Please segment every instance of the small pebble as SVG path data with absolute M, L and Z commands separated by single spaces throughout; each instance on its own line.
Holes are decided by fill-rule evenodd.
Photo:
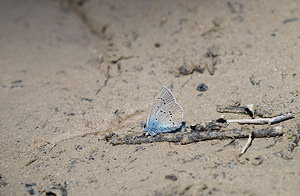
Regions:
M 66 181 L 64 186 L 60 185 L 62 184 L 58 184 L 47 186 L 48 191 L 47 189 L 45 195 L 48 196 L 53 196 L 51 195 L 55 196 L 53 195 L 57 196 L 55 195 L 59 196 L 57 195 L 62 196 L 66 196 L 68 195 L 67 188 L 66 190 L 67 186 Z
M 30 195 L 34 195 L 35 193 L 34 189 L 29 189 L 28 192 Z
M 16 80 L 12 82 L 10 83 L 12 84 L 17 84 L 22 83 L 22 80 Z
M 36 186 L 36 183 L 25 183 L 24 185 L 27 190 L 27 191 L 30 195 L 34 195 L 35 193 L 35 189 L 34 191 L 33 186 Z
M 139 146 L 135 148 L 134 152 L 145 150 L 145 147 L 141 146 Z
M 23 85 L 13 84 L 15 85 L 13 85 L 10 87 L 11 89 L 16 88 L 23 88 Z
M 29 187 L 36 186 L 36 183 L 31 183 L 27 184 L 26 182 L 25 187 Z
M 91 155 L 90 155 L 88 160 L 95 160 L 95 158 Z
M 158 48 L 162 45 L 160 43 L 156 43 L 153 45 L 157 48 Z
M 78 144 L 75 148 L 76 151 L 78 151 L 82 150 L 82 147 L 79 145 Z
M 177 177 L 173 174 L 169 175 L 166 175 L 165 178 L 169 180 L 176 181 L 177 179 Z
M 93 99 L 89 98 L 82 97 L 81 99 L 80 97 L 81 101 L 85 101 L 92 102 Z
M 208 86 L 206 84 L 202 83 L 198 85 L 196 89 L 197 90 L 201 92 L 203 92 L 208 90 Z

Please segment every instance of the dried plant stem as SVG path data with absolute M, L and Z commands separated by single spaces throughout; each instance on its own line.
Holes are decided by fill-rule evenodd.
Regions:
M 248 124 L 256 124 L 260 125 L 265 124 L 272 124 L 281 122 L 295 117 L 293 115 L 292 113 L 288 113 L 286 114 L 281 115 L 271 118 L 267 118 L 249 119 L 237 119 L 227 120 L 227 123 L 231 123 Z
M 208 140 L 219 139 L 230 139 L 247 138 L 249 137 L 250 129 L 243 128 L 241 129 L 223 129 L 216 131 L 196 131 L 188 132 L 170 133 L 160 134 L 154 137 L 142 135 L 143 136 L 129 136 L 129 135 L 121 137 L 117 134 L 111 133 L 105 136 L 106 141 L 113 145 L 121 145 L 128 144 L 133 145 L 146 143 L 159 142 L 172 142 L 184 144 L 188 144 L 190 143 Z M 280 128 L 274 128 L 258 129 L 254 130 L 251 136 L 256 138 L 271 137 L 280 136 L 283 134 Z
M 247 150 L 251 145 L 253 140 L 253 131 L 250 131 L 249 137 L 247 141 L 247 142 L 242 149 L 242 150 L 239 155 L 240 156 L 242 156 Z

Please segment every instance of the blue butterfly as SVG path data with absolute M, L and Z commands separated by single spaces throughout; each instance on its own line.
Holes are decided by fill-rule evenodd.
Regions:
M 161 133 L 171 132 L 181 128 L 182 124 L 183 116 L 183 110 L 181 106 L 177 103 L 175 97 L 169 88 L 168 88 L 164 86 L 160 90 L 156 96 L 154 103 L 151 110 L 150 110 L 145 127 L 145 130 L 152 136 L 154 136 Z

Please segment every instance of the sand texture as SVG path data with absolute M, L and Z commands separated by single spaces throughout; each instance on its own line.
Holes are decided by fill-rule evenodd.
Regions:
M 254 0 L 197 0 L 184 1 L 178 0 L 34 0 L 3 0 L 0 4 L 0 195 L 174 195 L 300 195 L 300 150 L 299 146 L 300 128 L 300 0 Z M 216 119 L 223 115 L 228 119 L 251 118 L 245 114 L 219 113 L 216 108 L 220 105 L 252 105 L 260 112 L 257 117 L 272 117 L 290 112 L 296 117 L 274 125 L 248 125 L 230 124 L 228 128 L 271 129 L 281 125 L 283 136 L 254 139 L 250 147 L 242 157 L 237 157 L 248 138 L 200 141 L 192 143 L 157 142 L 132 145 L 111 145 L 104 137 L 115 132 L 121 137 L 126 136 L 143 135 L 143 127 L 155 95 L 162 86 L 170 88 L 184 111 L 184 121 L 187 127 Z

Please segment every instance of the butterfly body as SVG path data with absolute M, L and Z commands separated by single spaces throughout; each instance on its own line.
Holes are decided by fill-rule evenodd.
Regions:
M 146 126 L 145 128 L 148 133 L 153 136 L 161 133 L 172 132 L 180 128 L 181 128 L 183 116 L 183 110 L 179 104 L 176 101 L 175 97 L 171 91 L 171 90 L 166 87 L 162 87 L 158 93 L 156 97 L 153 105 L 151 110 L 150 111 L 147 119 Z

